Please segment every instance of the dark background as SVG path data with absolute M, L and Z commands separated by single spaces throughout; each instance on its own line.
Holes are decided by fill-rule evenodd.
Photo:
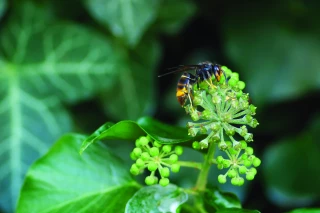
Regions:
M 240 74 L 240 79 L 246 82 L 245 92 L 249 93 L 253 104 L 258 107 L 256 117 L 260 124 L 256 129 L 249 129 L 254 135 L 253 145 L 256 156 L 263 160 L 255 180 L 240 188 L 233 186 L 221 186 L 223 190 L 235 192 L 241 199 L 244 208 L 260 210 L 262 212 L 285 212 L 297 208 L 319 206 L 320 184 L 320 173 L 319 169 L 320 155 L 319 135 L 320 127 L 319 107 L 320 93 L 320 17 L 319 13 L 320 5 L 318 1 L 289 0 L 279 1 L 215 1 L 205 0 L 191 1 L 187 0 L 171 1 L 164 1 L 160 3 L 154 18 L 145 28 L 140 39 L 133 45 L 129 45 L 123 37 L 115 35 L 103 17 L 96 16 L 89 8 L 90 1 L 63 0 L 41 1 L 34 1 L 53 15 L 56 21 L 73 23 L 93 30 L 109 40 L 115 46 L 113 55 L 117 55 L 119 49 L 126 54 L 126 59 L 119 62 L 115 70 L 117 76 L 110 87 L 96 89 L 88 96 L 72 100 L 61 100 L 62 105 L 68 110 L 73 124 L 70 130 L 89 134 L 107 121 L 115 122 L 126 119 L 135 120 L 143 116 L 151 116 L 165 123 L 184 126 L 189 119 L 176 100 L 175 91 L 180 74 L 174 74 L 159 78 L 157 76 L 166 72 L 166 68 L 182 64 L 192 64 L 207 60 L 221 64 Z M 15 16 L 17 5 L 24 1 L 9 1 L 2 16 L 0 32 L 4 32 L 11 16 Z M 126 86 L 119 81 L 122 76 L 125 82 L 139 82 L 133 86 L 137 90 L 136 98 L 128 91 L 121 91 Z M 155 42 L 159 45 L 159 56 L 151 60 L 148 56 L 154 47 L 148 41 Z M 135 108 L 132 113 L 125 113 L 134 107 L 121 99 L 131 98 L 131 102 L 140 102 L 140 108 Z M 134 11 L 144 6 L 147 1 L 142 1 Z M 216 184 L 216 174 L 211 174 L 212 183 Z M 191 151 L 190 159 L 199 157 Z M 122 146 L 117 150 L 129 150 L 131 146 L 127 148 Z M 126 70 L 130 70 L 132 75 L 126 75 Z M 4 53 L 2 58 L 11 58 Z M 124 151 L 119 155 L 129 155 Z M 78 91 L 86 90 L 79 86 Z M 167 27 L 173 23 L 177 23 L 172 27 Z M 109 15 L 106 10 L 106 20 Z M 179 176 L 175 182 L 179 183 Z M 11 209 L 6 206 L 2 209 Z M 148 46 L 139 48 L 144 44 Z

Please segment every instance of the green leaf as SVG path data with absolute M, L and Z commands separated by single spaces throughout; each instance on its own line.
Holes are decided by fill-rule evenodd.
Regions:
M 196 140 L 202 137 L 202 136 L 193 137 L 189 136 L 186 128 L 177 127 L 161 123 L 149 117 L 143 117 L 136 122 L 128 120 L 119 122 L 113 125 L 110 122 L 103 125 L 91 135 L 83 141 L 80 151 L 81 154 L 91 144 L 103 139 L 108 140 L 130 140 L 134 141 L 141 136 L 149 135 L 160 143 L 165 144 L 171 144 L 187 142 Z
M 260 213 L 260 211 L 256 210 L 238 209 L 240 208 L 230 208 L 226 209 L 219 210 L 215 213 Z
M 0 19 L 1 19 L 5 12 L 7 7 L 7 0 L 0 0 Z
M 165 187 L 158 185 L 149 186 L 141 188 L 129 201 L 126 206 L 125 213 L 133 213 L 138 212 L 145 213 L 143 212 L 164 213 L 176 213 L 177 208 L 182 204 L 187 201 L 188 195 L 183 191 L 175 185 L 170 184 Z
M 71 130 L 71 119 L 61 102 L 73 102 L 91 97 L 100 90 L 110 88 L 113 79 L 116 72 L 114 67 L 117 62 L 117 57 L 111 42 L 92 31 L 72 24 L 63 24 L 55 23 L 47 12 L 28 2 L 24 2 L 14 7 L 11 16 L 0 32 L 0 115 L 1 119 L 0 142 L 0 159 L 2 163 L 0 167 L 0 205 L 9 212 L 15 205 L 19 190 L 27 168 L 34 160 L 46 152 L 50 145 L 62 134 Z
M 175 0 L 177 1 L 164 0 L 161 5 L 160 9 L 159 10 L 159 14 L 155 24 L 155 28 L 168 34 L 174 34 L 180 31 L 189 19 L 195 14 L 196 10 L 196 6 L 194 2 L 189 0 Z
M 161 52 L 159 43 L 154 40 L 149 40 L 145 39 L 144 42 L 138 45 L 135 50 L 123 56 L 123 61 L 121 62 L 117 71 L 119 74 L 113 89 L 103 93 L 102 98 L 106 113 L 112 118 L 116 120 L 122 120 L 126 119 L 137 120 L 138 118 L 152 113 L 157 99 L 155 97 L 155 86 L 156 73 L 155 75 L 156 68 Z
M 211 188 L 207 188 L 204 194 L 204 198 L 206 202 L 207 203 L 216 209 L 219 210 L 226 208 L 241 208 L 241 203 L 235 194 L 227 192 L 222 192 L 215 188 L 209 187 Z
M 110 29 L 110 30 L 114 36 L 122 38 L 128 45 L 132 47 L 138 44 L 142 36 L 149 26 L 153 23 L 156 18 L 159 4 L 160 0 L 141 0 L 137 1 L 129 0 L 114 1 L 94 0 L 84 0 L 87 7 L 92 16 L 98 21 Z
M 292 211 L 288 212 L 289 213 L 318 213 L 320 212 L 320 208 L 304 208 L 300 209 L 296 209 Z
M 122 164 L 117 157 L 111 154 L 103 144 L 96 144 L 88 149 L 81 157 L 78 153 L 78 149 L 85 137 L 81 135 L 73 134 L 69 134 L 60 138 L 53 146 L 46 155 L 35 162 L 30 168 L 28 172 L 22 189 L 17 208 L 17 213 L 34 212 L 45 212 L 49 213 L 58 212 L 123 212 L 127 202 L 139 188 L 138 184 L 134 182 L 126 168 Z
M 224 30 L 225 48 L 227 55 L 235 66 L 233 70 L 241 73 L 244 79 L 249 79 L 247 86 L 255 103 L 259 105 L 272 101 L 282 101 L 295 98 L 313 90 L 319 88 L 320 76 L 319 68 L 320 66 L 320 61 L 316 59 L 320 58 L 320 42 L 318 38 L 318 23 L 314 23 L 313 20 L 319 20 L 319 12 L 312 13 L 313 8 L 318 8 L 319 3 L 303 4 L 297 4 L 298 8 L 294 9 L 291 1 L 285 1 L 275 8 L 268 2 L 263 3 L 259 2 L 249 2 L 246 4 L 238 4 L 227 11 L 222 19 Z M 299 23 L 309 23 L 307 26 L 303 24 L 303 31 Z M 303 17 L 308 18 L 305 21 Z M 255 10 L 248 9 L 255 8 Z
M 319 116 L 312 125 L 305 132 L 290 138 L 285 138 L 271 146 L 267 149 L 263 160 L 262 160 L 264 168 L 264 177 L 270 198 L 279 205 L 287 205 L 300 203 L 303 204 L 311 202 L 320 197 L 320 187 L 318 183 L 320 178 L 320 169 L 319 165 L 320 159 L 320 144 L 318 138 L 320 119 Z

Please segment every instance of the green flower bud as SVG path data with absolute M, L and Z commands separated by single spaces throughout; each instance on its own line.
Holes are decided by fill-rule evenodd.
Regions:
M 180 170 L 180 165 L 178 164 L 172 164 L 171 167 L 171 171 L 175 173 L 179 172 Z
M 241 89 L 240 91 L 236 93 L 236 96 L 238 99 L 242 97 L 243 93 Z M 239 83 L 239 82 L 238 81 L 238 83 Z
M 252 164 L 253 163 L 249 160 L 244 160 L 243 164 L 247 167 L 250 167 Z
M 244 139 L 248 142 L 253 141 L 253 134 L 251 133 L 247 133 L 244 137 Z
M 228 84 L 232 87 L 236 87 L 238 82 L 238 80 L 233 78 L 231 78 L 228 82 Z
M 238 81 L 237 86 L 240 90 L 243 90 L 245 87 L 245 82 L 241 81 Z
M 192 143 L 192 145 L 193 149 L 198 150 L 200 149 L 200 145 L 198 141 L 196 141 Z
M 201 105 L 203 103 L 203 99 L 201 97 L 197 96 L 195 96 L 193 100 L 193 104 L 196 106 Z
M 152 185 L 155 184 L 155 180 L 154 176 L 147 176 L 145 179 L 145 183 L 148 185 Z
M 229 129 L 225 129 L 226 134 L 229 136 L 233 136 L 235 133 L 235 132 L 234 128 L 227 128 Z
M 140 171 L 136 164 L 133 164 L 130 169 L 130 173 L 134 175 L 138 175 Z
M 212 103 L 216 105 L 221 103 L 221 96 L 215 95 L 216 96 L 212 96 Z
M 149 160 L 150 156 L 148 152 L 144 152 L 141 154 L 141 158 L 144 162 L 145 161 Z
M 152 172 L 152 171 L 156 171 L 158 167 L 158 165 L 154 162 L 150 162 L 148 165 L 148 170 Z
M 231 184 L 236 186 L 239 185 L 239 181 L 238 178 L 235 177 L 231 179 Z
M 168 185 L 170 182 L 168 178 L 161 178 L 159 182 L 160 185 L 164 187 Z
M 154 147 L 156 147 L 160 148 L 162 145 L 162 144 L 156 141 L 154 141 L 153 144 Z
M 208 148 L 208 138 L 204 138 L 206 139 L 201 140 L 199 144 L 201 149 Z
M 253 168 L 250 168 L 249 172 L 253 174 L 254 175 L 258 174 L 257 173 L 257 172 L 256 168 L 252 167 Z
M 220 174 L 218 177 L 218 182 L 222 184 L 226 183 L 226 177 L 224 175 Z
M 249 181 L 254 179 L 254 174 L 249 172 L 246 174 L 246 179 L 249 180 Z
M 142 167 L 146 164 L 145 163 L 141 158 L 138 158 L 136 161 L 136 163 L 137 167 L 141 168 Z
M 144 146 L 148 144 L 149 142 L 148 138 L 144 136 L 141 136 L 138 140 L 140 141 L 138 143 L 142 146 Z
M 242 186 L 244 183 L 244 179 L 242 177 L 238 177 L 238 186 Z
M 165 168 L 160 169 L 160 173 L 162 177 L 169 177 L 170 173 L 170 171 L 167 167 L 163 167 Z
M 259 124 L 257 120 L 255 119 L 254 118 L 250 124 L 251 127 L 256 128 Z
M 216 160 L 218 164 L 222 164 L 224 159 L 222 156 L 218 156 L 216 159 Z
M 202 134 L 206 134 L 207 132 L 207 130 L 205 126 L 201 126 L 200 129 L 200 133 Z
M 241 159 L 243 160 L 247 160 L 248 159 L 248 155 L 245 153 L 241 155 Z
M 182 155 L 183 153 L 183 147 L 181 146 L 176 146 L 175 149 L 175 153 L 178 155 Z
M 254 118 L 250 115 L 248 114 L 243 117 L 244 122 L 249 123 L 251 123 L 253 119 Z
M 252 147 L 248 147 L 246 148 L 246 152 L 248 155 L 252 155 L 254 151 Z
M 247 145 L 247 144 L 243 139 L 241 142 L 240 140 L 241 146 L 242 149 L 246 149 Z
M 192 110 L 190 114 L 191 115 L 191 119 L 194 121 L 198 121 L 199 119 L 199 115 L 197 111 L 196 110 Z
M 130 158 L 133 160 L 137 160 L 138 158 L 132 151 L 130 154 Z
M 220 171 L 221 170 L 224 168 L 224 165 L 222 164 L 218 164 L 217 167 Z
M 215 122 L 211 124 L 210 127 L 212 131 L 216 132 L 220 130 L 221 126 L 221 124 L 219 124 Z
M 198 128 L 192 128 L 194 127 L 188 129 L 188 135 L 192 136 L 192 137 L 196 136 L 199 130 Z
M 257 106 L 256 108 L 255 106 L 251 104 L 249 107 L 250 111 L 251 111 L 251 115 L 255 115 L 256 114 L 256 110 Z
M 241 174 L 245 174 L 247 171 L 247 167 L 243 166 L 240 166 L 239 169 L 239 173 Z
M 133 152 L 138 158 L 140 156 L 142 152 L 141 148 L 136 148 L 138 147 L 134 148 Z
M 235 80 L 239 81 L 239 73 L 235 72 L 232 72 L 231 77 L 231 79 L 235 79 Z
M 234 155 L 238 153 L 238 151 L 233 148 L 229 148 L 228 150 L 231 155 Z
M 155 147 L 152 147 L 149 151 L 150 155 L 154 157 L 159 155 L 159 148 Z
M 247 133 L 248 135 L 248 131 L 246 126 L 244 125 L 242 126 L 241 126 L 240 130 L 241 128 L 240 134 L 243 138 Z
M 233 169 L 230 169 L 227 174 L 228 176 L 228 177 L 232 178 L 237 176 L 237 172 Z
M 169 153 L 171 151 L 172 147 L 171 145 L 165 145 L 162 147 L 162 151 L 165 153 Z
M 174 163 L 178 161 L 178 155 L 174 154 L 171 154 L 169 158 L 172 164 L 173 163 Z
M 221 141 L 220 136 L 218 133 L 209 138 L 209 142 L 217 143 Z
M 201 118 L 207 120 L 211 120 L 213 116 L 213 112 L 209 111 L 211 110 L 205 109 L 201 114 Z
M 256 157 L 254 158 L 252 163 L 254 167 L 256 167 L 260 166 L 261 162 L 262 161 L 258 158 Z
M 230 160 L 225 159 L 223 162 L 223 167 L 226 168 L 230 167 L 231 163 Z

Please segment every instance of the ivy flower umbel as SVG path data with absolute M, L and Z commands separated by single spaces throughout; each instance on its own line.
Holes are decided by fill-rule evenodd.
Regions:
M 185 107 L 187 113 L 191 115 L 192 120 L 198 122 L 188 122 L 187 126 L 189 135 L 194 136 L 198 134 L 207 134 L 207 137 L 199 142 L 194 142 L 193 147 L 197 149 L 203 149 L 208 148 L 210 143 L 215 143 L 222 150 L 226 152 L 231 162 L 239 165 L 240 160 L 237 160 L 244 143 L 249 142 L 253 141 L 253 134 L 248 132 L 247 126 L 254 128 L 260 123 L 253 117 L 256 112 L 256 107 L 249 103 L 249 94 L 242 91 L 245 87 L 245 83 L 239 80 L 239 74 L 231 71 L 231 70 L 224 66 L 222 68 L 229 80 L 227 84 L 223 77 L 220 82 L 214 81 L 214 85 L 212 86 L 205 81 L 201 83 L 199 90 L 195 85 L 194 92 L 194 96 L 192 105 L 190 104 Z M 232 174 L 236 174 L 233 178 L 238 178 L 237 173 L 231 172 Z M 243 144 L 240 142 L 241 138 L 245 139 Z M 236 151 L 236 155 L 232 154 Z M 234 171 L 233 167 L 230 171 Z M 243 185 L 237 183 L 236 185 Z
M 132 160 L 136 161 L 131 167 L 130 172 L 134 175 L 142 174 L 144 170 L 147 169 L 152 173 L 144 179 L 147 185 L 151 185 L 159 183 L 160 185 L 165 186 L 169 184 L 170 168 L 172 172 L 179 172 L 180 168 L 180 164 L 178 164 L 178 155 L 182 155 L 184 149 L 180 146 L 165 145 L 161 144 L 156 141 L 152 140 L 150 136 L 142 136 L 136 140 L 136 146 L 133 150 L 130 155 Z M 158 169 L 161 178 L 159 182 L 157 175 L 155 174 Z

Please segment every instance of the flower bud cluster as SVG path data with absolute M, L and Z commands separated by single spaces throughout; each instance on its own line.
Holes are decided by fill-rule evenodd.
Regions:
M 134 175 L 142 174 L 145 169 L 150 170 L 151 174 L 145 178 L 145 182 L 147 185 L 151 185 L 159 183 L 160 185 L 165 186 L 169 184 L 170 170 L 175 173 L 180 171 L 180 165 L 178 161 L 178 156 L 183 153 L 183 148 L 180 146 L 165 145 L 153 140 L 150 136 L 142 136 L 136 140 L 135 144 L 136 146 L 133 150 L 130 155 L 132 160 L 135 160 L 135 162 L 131 167 L 130 172 Z M 156 175 L 157 170 L 160 176 L 160 181 Z
M 219 174 L 218 179 L 219 183 L 223 184 L 226 183 L 228 176 L 231 180 L 232 185 L 240 186 L 244 184 L 244 179 L 241 175 L 246 177 L 244 178 L 250 181 L 253 180 L 257 172 L 256 168 L 261 164 L 261 160 L 253 154 L 253 149 L 247 146 L 247 144 L 245 141 L 241 141 L 239 146 L 235 149 L 232 144 L 230 141 L 226 142 L 228 148 L 225 151 L 228 157 L 228 159 L 223 158 L 222 156 L 218 156 L 215 160 L 217 164 L 218 169 L 229 169 L 225 174 Z
M 248 132 L 247 126 L 254 128 L 260 123 L 253 117 L 256 112 L 256 107 L 249 103 L 249 94 L 242 91 L 245 87 L 245 83 L 239 80 L 239 74 L 231 71 L 226 67 L 222 67 L 225 73 L 229 77 L 228 84 L 223 77 L 219 82 L 214 81 L 213 85 L 206 81 L 202 82 L 199 89 L 195 88 L 193 102 L 185 107 L 187 113 L 189 113 L 193 121 L 198 121 L 196 122 L 188 122 L 187 126 L 189 135 L 194 136 L 198 134 L 208 134 L 206 138 L 199 142 L 199 149 L 207 148 L 209 143 L 213 142 L 218 144 L 218 147 L 223 150 L 227 148 L 226 140 L 231 141 L 235 149 L 241 144 L 235 139 L 235 135 L 239 135 L 241 137 L 247 142 L 253 141 L 253 135 Z M 225 134 L 229 139 L 225 140 Z M 193 147 L 197 147 L 196 143 Z

